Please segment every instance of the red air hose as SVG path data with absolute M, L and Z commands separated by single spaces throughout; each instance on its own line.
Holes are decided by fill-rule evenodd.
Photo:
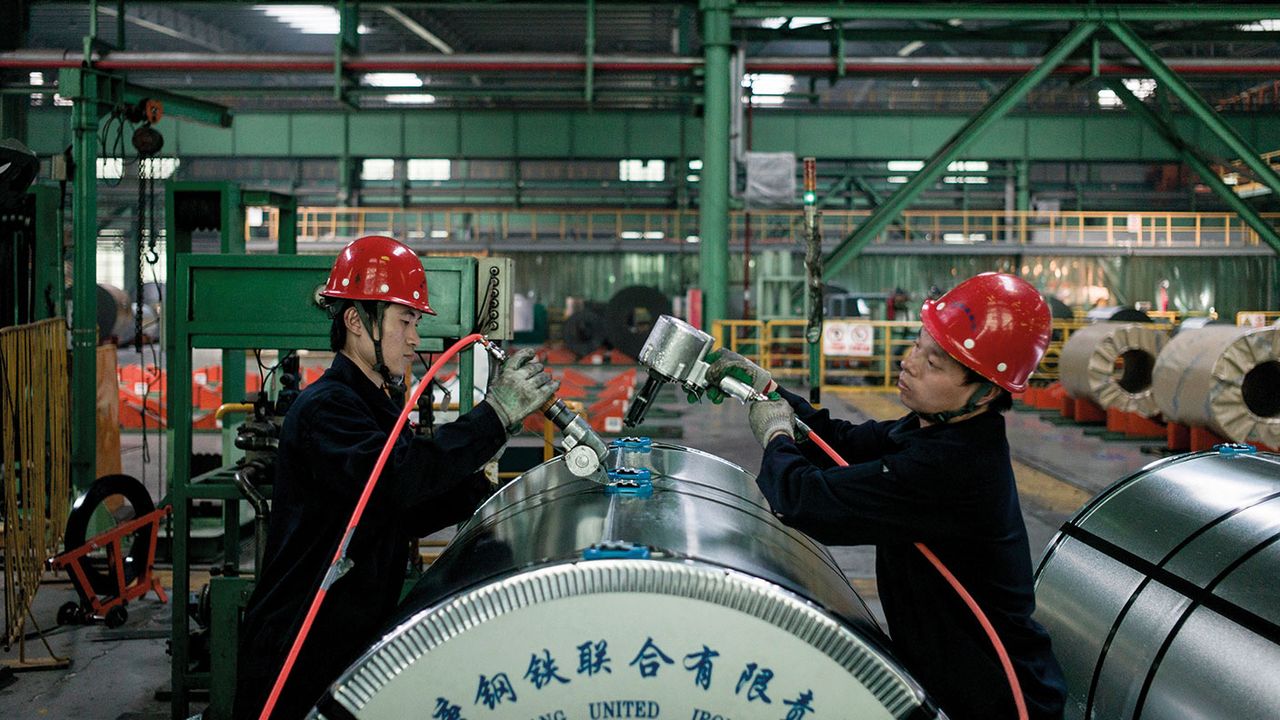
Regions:
M 394 445 L 401 432 L 411 410 L 416 407 L 419 398 L 441 367 L 455 355 L 470 345 L 483 339 L 482 334 L 471 334 L 461 339 L 443 352 L 417 384 L 391 432 L 357 502 L 342 538 L 321 584 L 314 597 L 258 720 L 268 720 L 327 593 L 328 588 L 341 576 L 347 548 Z
M 1019 720 L 1028 720 L 1028 713 L 1023 694 L 1010 659 L 1004 646 L 987 617 L 967 590 L 933 552 L 925 544 L 917 542 L 915 546 L 927 560 L 931 563 L 968 607 L 983 628 L 994 648 L 1007 678 L 1013 697 Z M 847 467 L 848 463 L 829 445 L 815 433 L 810 431 L 807 437 L 820 448 L 839 466 Z

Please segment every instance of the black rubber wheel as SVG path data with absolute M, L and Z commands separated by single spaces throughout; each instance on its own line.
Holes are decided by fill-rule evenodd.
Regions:
M 632 358 L 636 358 L 648 337 L 650 330 L 659 317 L 671 314 L 671 302 L 665 295 L 655 288 L 644 286 L 630 286 L 617 292 L 608 303 L 604 316 L 606 338 L 615 349 Z
M 107 475 L 96 480 L 85 493 L 76 500 L 68 517 L 64 540 L 66 549 L 73 549 L 84 545 L 87 539 L 86 534 L 90 519 L 101 504 L 110 496 L 121 496 L 133 508 L 129 517 L 116 517 L 117 525 L 155 510 L 154 502 L 145 487 L 135 478 L 125 475 Z M 124 559 L 124 576 L 126 585 L 132 583 L 144 570 L 150 543 L 150 528 L 144 527 L 134 531 Z M 116 595 L 121 589 L 116 587 L 111 571 L 104 560 L 86 558 L 83 562 L 86 575 L 94 592 L 99 595 Z
M 566 319 L 562 326 L 562 333 L 565 346 L 578 357 L 585 356 L 600 347 L 606 339 L 605 324 L 603 317 L 592 309 L 582 308 Z
M 58 625 L 68 625 L 79 624 L 82 620 L 82 613 L 79 603 L 69 601 L 60 606 L 57 615 L 57 621 Z
M 104 620 L 105 625 L 109 628 L 115 628 L 124 625 L 128 618 L 128 612 L 122 605 L 118 605 L 111 608 L 106 614 Z

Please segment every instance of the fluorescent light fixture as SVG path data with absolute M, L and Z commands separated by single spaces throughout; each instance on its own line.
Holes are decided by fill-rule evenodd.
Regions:
M 430 234 L 431 238 L 436 239 L 447 239 L 449 236 L 449 231 L 445 230 L 432 230 Z
M 685 239 L 686 243 L 695 244 L 700 242 L 700 236 L 696 235 L 688 235 Z
M 368 181 L 388 181 L 394 179 L 394 160 L 385 158 L 381 159 L 363 159 L 361 163 L 360 179 Z
M 700 176 L 697 174 L 688 174 L 686 177 L 686 181 L 690 183 L 700 182 Z
M 623 231 L 621 234 L 621 239 L 626 240 L 638 240 L 642 239 L 643 235 L 640 231 Z
M 645 160 L 641 159 L 625 159 L 619 161 L 619 177 L 620 181 L 641 182 L 660 182 L 665 180 L 665 162 L 660 159 Z
M 248 225 L 251 227 L 262 227 L 264 220 L 264 210 L 260 207 L 251 206 L 246 208 L 246 214 Z
M 59 107 L 70 107 L 74 104 L 72 100 L 64 97 L 59 94 L 55 93 L 53 99 L 53 105 Z
M 771 29 L 775 30 L 787 25 L 789 18 L 783 17 L 770 17 L 772 18 L 767 18 L 761 21 L 761 26 L 767 29 Z
M 921 41 L 912 41 L 903 46 L 896 52 L 899 57 L 907 57 L 909 56 L 921 48 L 925 44 Z
M 662 231 L 647 231 L 643 233 L 644 239 L 649 240 L 662 240 L 665 236 Z
M 433 94 L 417 93 L 415 94 L 389 94 L 384 98 L 387 103 L 394 104 L 428 105 L 436 102 L 436 98 Z
M 983 233 L 971 233 L 966 237 L 963 233 L 953 232 L 943 233 L 943 242 L 950 244 L 967 244 L 981 242 L 986 242 L 987 236 Z
M 1236 26 L 1241 30 L 1246 31 L 1263 31 L 1272 32 L 1280 30 L 1280 19 L 1262 19 L 1250 24 Z
M 451 179 L 451 161 L 447 159 L 424 159 L 416 158 L 407 160 L 407 180 L 447 181 Z
M 948 176 L 943 178 L 943 183 L 954 184 L 989 184 L 989 178 L 982 176 Z
M 1122 79 L 1123 85 L 1140 100 L 1145 100 L 1155 92 L 1158 86 L 1156 80 L 1147 78 Z M 1099 106 L 1104 108 L 1111 107 L 1121 107 L 1123 103 L 1113 90 L 1107 89 L 1101 89 L 1097 94 Z
M 780 95 L 751 95 L 751 105 L 782 105 L 785 101 L 785 97 Z
M 400 72 L 381 72 L 377 73 L 365 73 L 360 80 L 365 85 L 377 87 L 423 87 L 424 81 L 416 73 Z
M 697 171 L 703 169 L 703 161 L 700 159 L 693 159 L 688 161 L 688 166 L 689 170 L 693 171 Z
M 887 166 L 888 170 L 894 172 L 914 172 L 923 168 L 925 162 L 916 160 L 899 160 L 897 161 L 888 161 Z
M 259 5 L 254 7 L 266 16 L 277 20 L 305 34 L 337 35 L 340 28 L 340 17 L 338 11 L 333 7 L 321 5 Z M 367 34 L 370 28 L 359 24 L 357 32 L 361 34 Z
M 790 91 L 794 84 L 795 80 L 794 76 L 787 74 L 757 73 L 750 73 L 743 76 L 742 87 L 750 87 L 754 95 L 782 95 Z
M 42 72 L 29 72 L 29 84 L 36 86 L 44 85 L 44 77 Z
M 887 178 L 887 182 L 891 184 L 904 184 L 908 182 L 909 178 L 905 176 L 891 176 Z
M 1239 184 L 1240 180 L 1240 176 L 1236 173 L 1228 173 L 1222 177 L 1223 183 L 1227 185 L 1235 185 Z
M 1103 108 L 1115 107 L 1119 107 L 1123 104 L 1113 90 L 1109 89 L 1102 89 L 1097 92 L 1098 105 Z
M 956 161 L 949 164 L 947 170 L 953 172 L 985 172 L 989 170 L 989 164 L 985 161 Z
M 792 29 L 798 29 L 812 26 L 825 24 L 831 22 L 833 18 L 827 17 L 793 17 L 790 22 L 789 27 Z

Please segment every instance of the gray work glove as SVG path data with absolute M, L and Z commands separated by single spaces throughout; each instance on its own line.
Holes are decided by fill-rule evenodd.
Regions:
M 708 385 L 707 397 L 715 403 L 720 403 L 725 396 L 719 389 L 719 382 L 726 377 L 731 377 L 741 381 L 762 393 L 767 393 L 776 387 L 769 372 L 737 353 L 726 349 L 718 349 L 708 354 L 705 359 L 711 363 L 706 374 Z
M 534 350 L 524 349 L 510 356 L 502 366 L 496 379 L 491 383 L 486 397 L 510 435 L 518 430 L 525 417 L 537 411 L 552 398 L 560 386 L 559 382 L 543 371 L 543 365 L 534 360 Z
M 785 400 L 778 399 L 750 402 L 749 415 L 749 426 L 762 447 L 766 447 L 770 441 L 779 435 L 785 435 L 789 438 L 794 438 L 794 412 L 792 408 Z

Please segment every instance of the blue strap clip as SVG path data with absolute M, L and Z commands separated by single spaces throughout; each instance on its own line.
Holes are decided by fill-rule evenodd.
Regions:
M 651 555 L 650 547 L 643 545 L 636 545 L 629 542 L 617 541 L 596 544 L 583 550 L 583 559 L 588 560 L 615 559 L 649 559 Z
M 606 494 L 612 494 L 645 497 L 650 496 L 653 491 L 651 471 L 647 468 L 635 468 L 621 467 L 606 471 L 610 482 L 605 487 Z
M 643 437 L 630 436 L 618 438 L 610 442 L 610 447 L 617 448 L 626 451 L 647 453 L 651 451 L 652 447 L 652 439 L 649 437 Z
M 1245 443 L 1223 443 L 1212 446 L 1220 455 L 1230 455 L 1253 454 L 1257 452 L 1256 447 Z

